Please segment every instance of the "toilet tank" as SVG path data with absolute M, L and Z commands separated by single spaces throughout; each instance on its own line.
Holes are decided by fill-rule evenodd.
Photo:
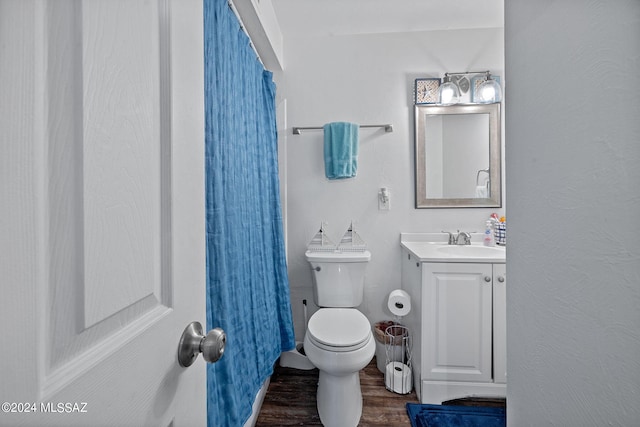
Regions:
M 364 279 L 366 267 L 372 255 L 369 251 L 353 252 L 316 252 L 308 251 L 304 254 L 311 266 L 313 281 L 313 292 L 314 302 L 320 307 L 357 307 L 362 303 L 364 290 Z

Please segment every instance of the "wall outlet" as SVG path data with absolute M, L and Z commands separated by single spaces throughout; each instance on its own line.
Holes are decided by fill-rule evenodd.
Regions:
M 388 188 L 386 187 L 381 187 L 378 193 L 378 206 L 379 210 L 390 210 L 390 192 Z

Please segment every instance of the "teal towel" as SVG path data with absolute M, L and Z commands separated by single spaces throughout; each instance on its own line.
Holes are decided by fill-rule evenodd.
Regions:
M 326 177 L 331 180 L 336 179 L 352 178 L 356 176 L 358 164 L 359 130 L 359 124 L 344 122 L 332 122 L 324 125 L 324 150 L 325 172 Z

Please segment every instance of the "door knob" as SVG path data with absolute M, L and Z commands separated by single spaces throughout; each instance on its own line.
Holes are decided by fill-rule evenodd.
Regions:
M 187 326 L 182 335 L 179 343 L 178 354 L 178 359 L 180 366 L 185 367 L 191 366 L 197 358 L 198 354 L 202 352 L 204 360 L 210 363 L 216 363 L 223 355 L 226 342 L 226 334 L 221 328 L 215 328 L 208 332 L 205 337 L 202 326 L 199 322 L 192 322 Z

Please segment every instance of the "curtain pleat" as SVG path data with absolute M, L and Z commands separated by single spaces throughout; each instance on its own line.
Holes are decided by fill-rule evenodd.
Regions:
M 285 255 L 279 188 L 275 107 L 275 88 L 271 73 L 264 69 L 249 44 L 249 40 L 225 0 L 204 0 L 205 48 L 206 197 L 207 261 L 207 328 L 222 327 L 227 334 L 227 346 L 221 361 L 207 366 L 208 422 L 209 427 L 242 426 L 251 414 L 251 407 L 257 392 L 264 381 L 272 372 L 274 363 L 282 352 L 295 347 Z

